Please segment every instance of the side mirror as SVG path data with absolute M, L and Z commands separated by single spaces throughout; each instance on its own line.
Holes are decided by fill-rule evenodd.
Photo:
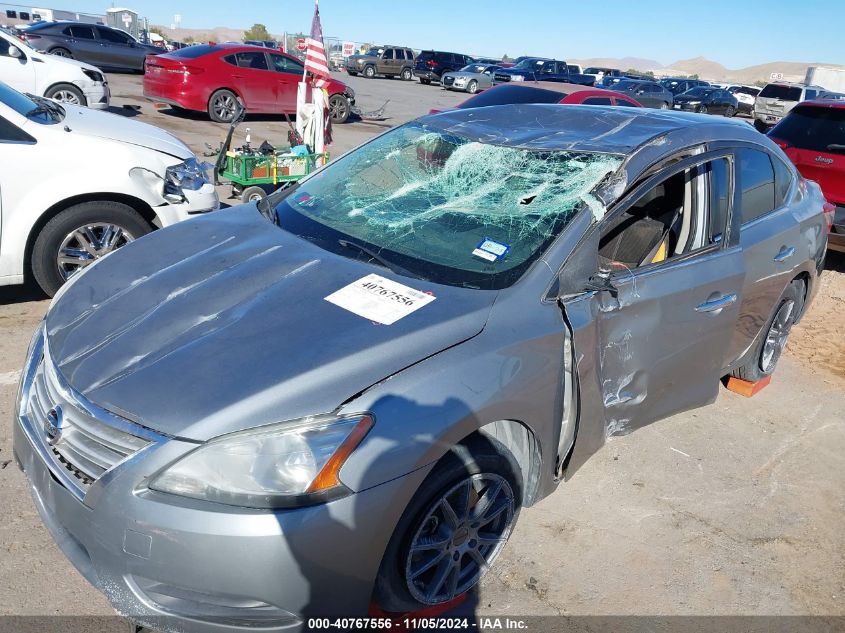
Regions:
M 10 45 L 8 51 L 8 53 L 10 57 L 19 59 L 23 57 L 23 55 L 20 49 L 14 46 Z

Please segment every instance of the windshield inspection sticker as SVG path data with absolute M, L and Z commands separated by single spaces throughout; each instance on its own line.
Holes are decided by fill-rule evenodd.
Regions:
M 473 251 L 472 254 L 482 258 L 491 262 L 494 262 L 503 258 L 509 250 L 509 245 L 497 242 L 486 237 Z
M 362 317 L 386 325 L 390 325 L 435 300 L 434 296 L 414 289 L 375 274 L 371 274 L 354 282 L 327 296 L 325 300 Z

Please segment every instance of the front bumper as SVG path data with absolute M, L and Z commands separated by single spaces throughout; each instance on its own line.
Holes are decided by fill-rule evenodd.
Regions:
M 418 78 L 431 81 L 440 81 L 441 75 L 431 70 L 421 70 L 415 68 L 413 71 L 414 75 Z
M 107 82 L 77 82 L 77 85 L 84 94 L 88 107 L 92 109 L 105 110 L 109 108 L 110 104 L 110 89 Z
M 168 203 L 154 208 L 155 213 L 160 220 L 162 228 L 195 216 L 217 210 L 220 206 L 219 198 L 212 183 L 205 183 L 199 190 L 183 190 L 185 201 L 180 203 Z
M 281 511 L 252 510 L 193 501 L 146 490 L 144 482 L 153 473 L 196 445 L 171 439 L 144 449 L 144 455 L 121 463 L 92 483 L 81 501 L 64 486 L 38 450 L 46 444 L 24 414 L 14 424 L 14 456 L 25 473 L 36 508 L 60 548 L 80 573 L 108 598 L 117 612 L 140 624 L 160 630 L 209 633 L 228 631 L 298 631 L 310 616 L 366 616 L 380 561 L 394 526 L 411 495 L 427 472 L 427 468 L 328 504 Z
M 700 103 L 693 104 L 689 103 L 680 102 L 675 102 L 672 107 L 676 110 L 686 111 L 691 112 L 696 112 L 701 105 Z

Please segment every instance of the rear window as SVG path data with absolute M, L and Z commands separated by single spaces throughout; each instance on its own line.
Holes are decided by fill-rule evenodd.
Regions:
M 774 84 L 767 84 L 760 93 L 759 96 L 763 98 L 769 98 L 780 99 L 786 101 L 801 101 L 801 88 L 796 86 L 790 86 Z
M 778 125 L 770 131 L 769 135 L 797 148 L 820 152 L 845 153 L 845 108 L 828 108 L 809 106 L 796 106 Z
M 178 58 L 189 59 L 194 59 L 216 51 L 222 50 L 222 47 L 214 45 L 195 45 L 182 48 L 170 53 L 169 56 Z
M 457 107 L 463 109 L 508 104 L 531 103 L 558 103 L 566 96 L 564 93 L 526 86 L 504 84 L 475 96 Z

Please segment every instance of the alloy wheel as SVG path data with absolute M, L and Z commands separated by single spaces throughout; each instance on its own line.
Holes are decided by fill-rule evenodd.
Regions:
M 786 344 L 794 319 L 795 300 L 790 299 L 781 305 L 773 320 L 766 337 L 760 359 L 760 369 L 766 373 L 770 372 L 776 364 Z
M 88 224 L 79 227 L 70 232 L 62 241 L 57 254 L 57 262 L 58 268 L 63 278 L 67 279 L 73 274 L 101 257 L 134 240 L 133 236 L 125 229 L 117 225 L 105 222 Z
M 474 586 L 491 565 L 506 542 L 514 523 L 516 500 L 511 486 L 504 477 L 491 473 L 482 473 L 469 476 L 443 494 L 428 510 L 410 544 L 405 567 L 405 580 L 411 595 L 421 603 L 432 605 L 447 602 Z
M 343 121 L 347 115 L 348 104 L 344 98 L 334 97 L 329 100 L 330 112 L 330 116 L 333 121 Z
M 220 120 L 226 122 L 230 121 L 234 116 L 236 105 L 235 99 L 230 94 L 222 94 L 215 97 L 212 107 L 215 114 Z
M 78 96 L 70 91 L 61 89 L 56 91 L 51 98 L 59 102 L 74 105 L 82 105 Z

